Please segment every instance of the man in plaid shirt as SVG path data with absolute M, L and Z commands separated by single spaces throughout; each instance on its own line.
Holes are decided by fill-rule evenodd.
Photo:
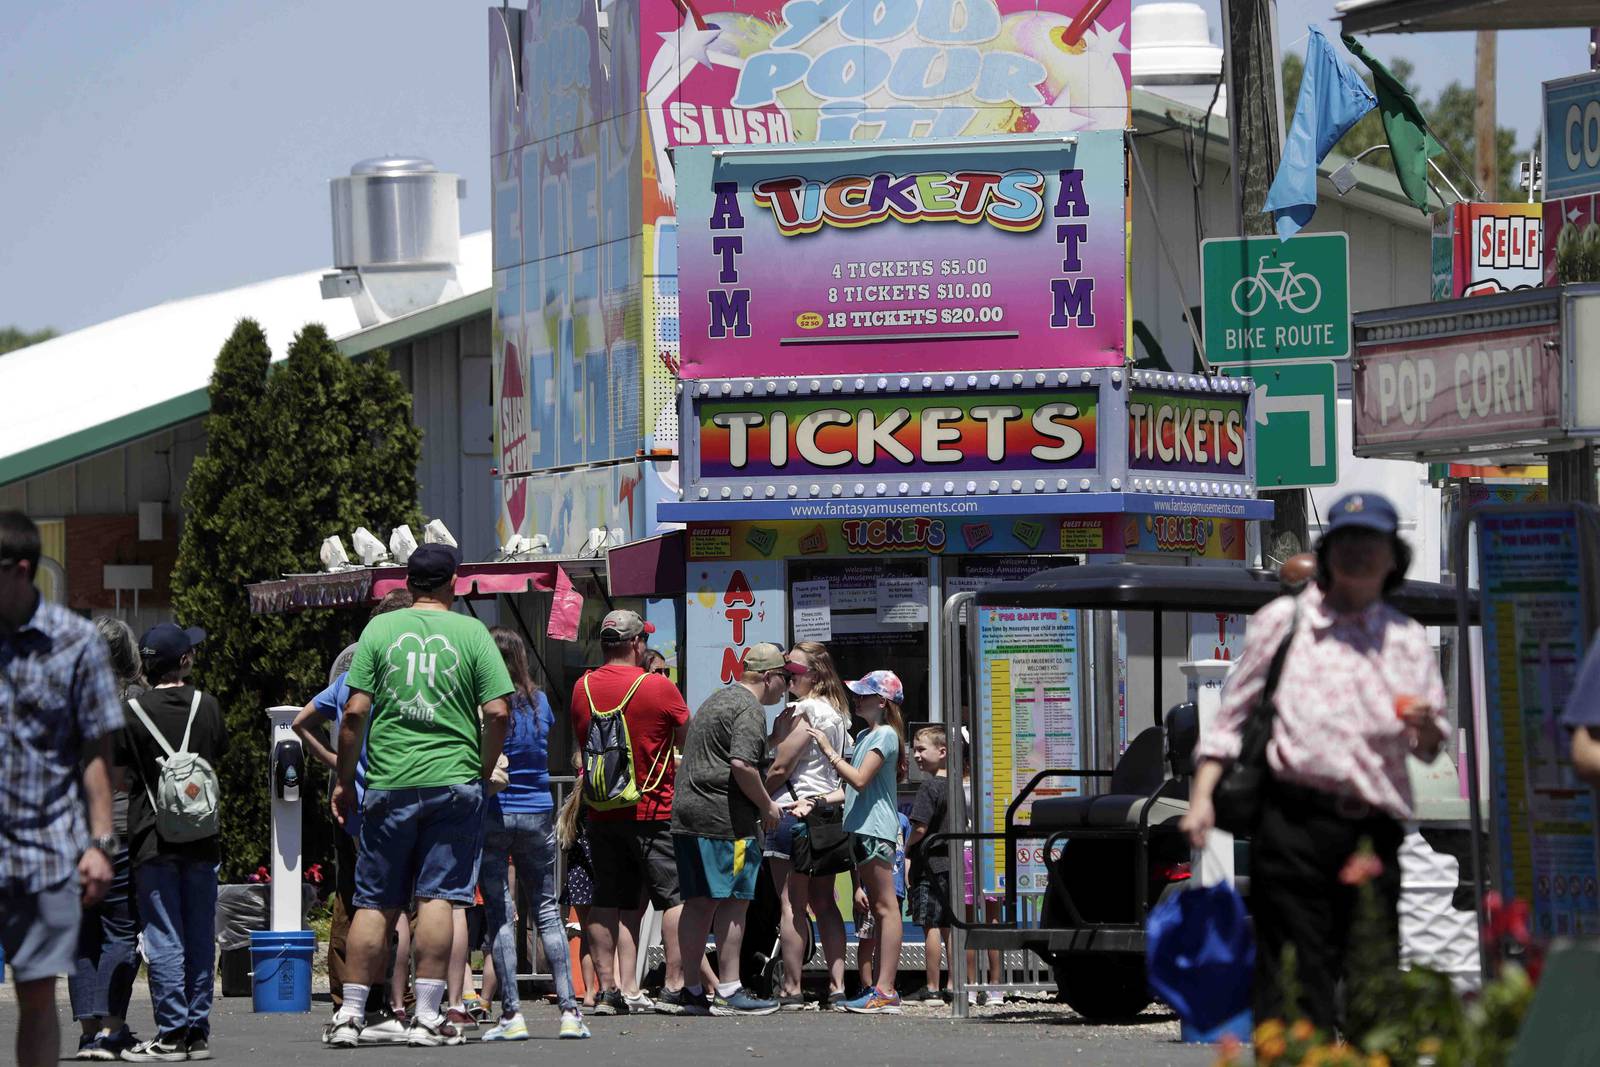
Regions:
M 33 585 L 41 550 L 38 530 L 24 514 L 0 511 L 0 738 L 0 928 L 0 944 L 17 986 L 18 1012 L 16 1062 L 24 1067 L 57 1063 L 60 1039 L 55 1000 L 56 977 L 72 969 L 82 906 L 99 902 L 111 884 L 117 842 L 112 830 L 109 760 L 111 739 L 125 721 L 104 644 L 93 625 L 62 607 L 45 602 Z

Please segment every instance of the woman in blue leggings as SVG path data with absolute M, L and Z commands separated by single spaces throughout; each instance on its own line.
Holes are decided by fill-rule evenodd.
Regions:
M 490 631 L 502 654 L 516 690 L 512 700 L 512 719 L 504 744 L 511 784 L 488 801 L 480 884 L 493 941 L 492 954 L 501 992 L 502 1016 L 483 1036 L 483 1041 L 526 1040 L 530 1034 L 520 1010 L 513 904 L 507 865 L 513 863 L 525 897 L 532 903 L 543 947 L 552 970 L 561 1011 L 560 1038 L 577 1039 L 590 1037 L 574 993 L 566 934 L 557 902 L 555 816 L 548 772 L 548 738 L 555 719 L 548 700 L 532 681 L 524 639 L 514 630 L 498 626 Z

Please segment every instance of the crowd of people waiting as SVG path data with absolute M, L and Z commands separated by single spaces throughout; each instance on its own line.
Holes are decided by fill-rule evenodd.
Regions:
M 348 670 L 305 708 L 295 725 L 310 750 L 335 770 L 333 811 L 351 837 L 354 877 L 341 886 L 330 965 L 340 1002 L 322 1037 L 332 1047 L 399 1041 L 420 1046 L 456 1044 L 482 1022 L 484 1041 L 527 1039 L 517 989 L 514 885 L 521 885 L 554 981 L 563 1037 L 589 1037 L 584 1014 L 758 1015 L 808 1006 L 799 986 L 809 913 L 816 916 L 830 976 L 823 1006 L 870 1014 L 896 1011 L 906 841 L 944 828 L 943 734 L 935 728 L 918 737 L 918 760 L 930 782 L 913 810 L 915 829 L 897 809 L 898 785 L 907 772 L 902 683 L 888 670 L 842 684 L 824 646 L 756 644 L 745 653 L 740 678 L 712 694 L 692 716 L 662 657 L 647 645 L 654 628 L 633 611 L 612 610 L 599 628 L 602 664 L 579 678 L 569 700 L 578 784 L 555 811 L 548 751 L 555 713 L 532 677 L 521 637 L 450 611 L 456 557 L 449 549 L 425 545 L 410 558 L 408 590 L 386 599 L 349 655 Z M 781 889 L 783 985 L 775 998 L 760 997 L 741 981 L 742 938 L 765 854 Z M 493 1023 L 468 1000 L 464 963 L 476 937 L 464 933 L 478 888 L 491 947 L 484 974 L 496 976 L 503 1010 Z M 829 873 L 794 869 L 790 852 L 819 808 L 836 821 L 845 860 Z M 833 892 L 837 874 L 847 867 L 854 873 L 863 991 L 844 997 L 844 926 Z M 660 916 L 665 981 L 653 998 L 640 988 L 642 921 L 648 905 Z M 949 924 L 935 859 L 912 882 L 925 890 L 919 910 L 936 926 Z M 575 914 L 583 942 L 584 1001 L 577 1000 L 562 914 Z M 405 1006 L 406 941 L 415 957 L 415 1006 Z M 316 735 L 318 718 L 336 722 L 337 741 L 329 746 Z M 769 733 L 766 711 L 794 696 Z M 388 975 L 387 1005 L 370 991 Z M 930 992 L 938 998 L 937 939 Z M 567 875 L 556 890 L 557 852 Z M 716 966 L 707 961 L 708 939 L 715 939 Z M 852 717 L 864 727 L 851 742 Z

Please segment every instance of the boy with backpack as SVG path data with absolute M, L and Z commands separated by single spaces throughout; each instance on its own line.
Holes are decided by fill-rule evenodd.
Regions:
M 676 774 L 675 753 L 688 731 L 689 711 L 681 693 L 667 677 L 642 670 L 652 626 L 631 610 L 615 610 L 604 616 L 600 636 L 604 665 L 580 677 L 570 700 L 574 742 L 583 756 L 583 788 L 593 873 L 593 895 L 587 926 L 601 992 L 596 1004 L 595 1015 L 619 1015 L 654 1009 L 679 1015 L 684 985 L 677 932 L 681 903 L 670 823 Z M 661 914 L 666 963 L 666 992 L 656 1005 L 637 988 L 636 949 L 643 909 L 647 899 Z M 618 936 L 623 926 L 633 935 L 626 940 Z
M 149 629 L 139 641 L 144 670 L 151 688 L 126 702 L 127 722 L 116 743 L 116 764 L 126 770 L 129 796 L 129 849 L 158 1036 L 121 1053 L 124 1061 L 165 1062 L 210 1058 L 210 1014 L 213 996 L 220 798 L 216 770 L 227 750 L 228 738 L 218 702 L 189 683 L 196 648 L 205 638 L 204 630 L 163 623 Z

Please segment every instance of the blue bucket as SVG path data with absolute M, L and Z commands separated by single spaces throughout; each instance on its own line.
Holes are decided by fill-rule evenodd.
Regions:
M 312 930 L 251 932 L 251 947 L 253 1010 L 259 1013 L 309 1012 L 311 1008 L 312 964 L 316 946 L 316 934 Z

